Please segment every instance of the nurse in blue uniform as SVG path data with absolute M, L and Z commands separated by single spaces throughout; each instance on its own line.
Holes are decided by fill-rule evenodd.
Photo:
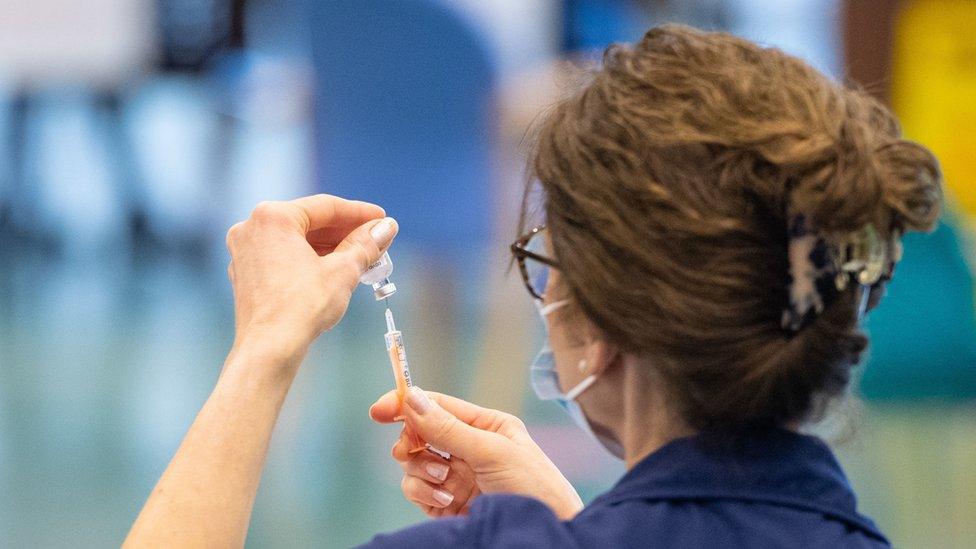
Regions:
M 868 341 L 861 327 L 865 315 L 878 304 L 901 256 L 900 238 L 907 231 L 931 229 L 941 208 L 941 174 L 930 151 L 902 138 L 894 116 L 874 99 L 830 80 L 794 57 L 727 35 L 669 26 L 652 29 L 635 45 L 611 47 L 588 84 L 553 108 L 536 132 L 522 231 L 511 248 L 522 277 L 548 331 L 547 342 L 527 372 L 536 395 L 559 405 L 628 470 L 612 489 L 586 505 L 513 415 L 413 387 L 401 411 L 415 431 L 430 444 L 453 454 L 449 461 L 429 452 L 409 453 L 405 444 L 395 444 L 392 457 L 403 467 L 403 494 L 434 519 L 402 531 L 377 535 L 367 547 L 888 547 L 884 532 L 857 510 L 856 497 L 828 446 L 803 431 L 845 394 Z M 398 227 L 379 206 L 321 195 L 263 204 L 228 232 L 237 334 L 218 383 L 128 534 L 127 546 L 242 546 L 270 436 L 282 404 L 310 342 L 340 321 L 361 273 L 390 246 Z M 393 422 L 401 410 L 392 392 L 375 402 L 369 412 L 377 422 Z

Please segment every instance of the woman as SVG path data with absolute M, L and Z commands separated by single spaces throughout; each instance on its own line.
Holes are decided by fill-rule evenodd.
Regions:
M 513 416 L 414 387 L 402 408 L 407 422 L 429 443 L 454 455 L 450 461 L 397 444 L 392 453 L 404 468 L 403 493 L 431 516 L 450 516 L 372 540 L 374 546 L 801 546 L 852 547 L 888 545 L 883 534 L 855 509 L 855 497 L 830 451 L 821 441 L 797 432 L 844 392 L 868 340 L 860 329 L 864 313 L 876 305 L 897 261 L 903 231 L 931 229 L 940 209 L 940 172 L 929 151 L 900 137 L 897 122 L 885 108 L 861 92 L 840 87 L 792 56 L 730 36 L 670 26 L 650 30 L 634 47 L 611 47 L 589 85 L 556 106 L 538 131 L 532 167 L 540 189 L 546 225 L 529 230 L 512 246 L 522 275 L 548 327 L 548 342 L 531 369 L 531 382 L 539 397 L 556 400 L 609 451 L 626 462 L 628 471 L 615 487 L 584 507 L 573 489 Z M 396 224 L 379 207 L 321 195 L 284 203 L 265 203 L 227 233 L 236 306 L 236 339 L 219 381 L 129 534 L 128 545 L 242 545 L 269 438 L 281 404 L 310 342 L 341 319 L 360 274 L 393 240 Z M 393 393 L 382 396 L 369 413 L 378 422 L 393 422 L 400 411 Z

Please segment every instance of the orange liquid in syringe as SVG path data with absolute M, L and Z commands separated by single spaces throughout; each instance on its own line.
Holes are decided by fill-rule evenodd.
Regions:
M 397 416 L 397 420 L 403 419 L 402 410 L 407 389 L 412 386 L 409 369 L 403 348 L 402 337 L 399 332 L 393 332 L 387 335 L 391 339 L 389 347 L 390 362 L 394 373 L 397 397 L 401 410 L 401 415 Z M 403 435 L 407 442 L 410 454 L 426 450 L 426 444 L 416 433 L 408 423 L 404 422 Z

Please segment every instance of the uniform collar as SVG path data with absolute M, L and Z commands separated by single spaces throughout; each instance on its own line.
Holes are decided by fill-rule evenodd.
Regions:
M 731 439 L 702 435 L 674 440 L 652 453 L 632 468 L 610 491 L 596 499 L 591 505 L 611 505 L 629 500 L 715 499 L 770 503 L 818 512 L 863 530 L 884 541 L 888 541 L 871 520 L 856 512 L 856 498 L 840 466 L 825 443 L 816 438 L 781 429 L 766 429 Z

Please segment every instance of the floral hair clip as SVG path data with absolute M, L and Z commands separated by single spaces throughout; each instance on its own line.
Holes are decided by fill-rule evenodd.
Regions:
M 900 231 L 893 230 L 889 240 L 883 240 L 873 224 L 867 224 L 861 229 L 832 240 L 817 232 L 804 215 L 796 214 L 790 217 L 788 225 L 789 287 L 789 303 L 783 312 L 782 325 L 784 329 L 795 333 L 814 320 L 842 291 L 846 290 L 852 280 L 862 287 L 859 318 L 864 316 L 870 291 L 876 285 L 891 278 L 895 264 L 901 257 Z

